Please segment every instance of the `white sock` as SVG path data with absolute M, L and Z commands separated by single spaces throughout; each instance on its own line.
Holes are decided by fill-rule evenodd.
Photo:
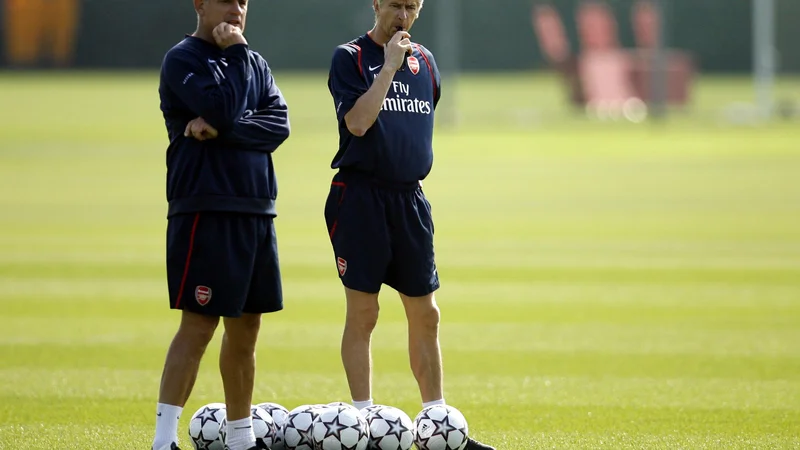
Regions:
M 159 403 L 157 405 L 156 430 L 152 449 L 159 450 L 163 447 L 169 447 L 171 443 L 179 441 L 177 435 L 180 417 L 183 407 Z
M 355 407 L 360 410 L 370 406 L 373 406 L 373 402 L 372 398 L 364 401 L 357 401 L 353 400 L 352 402 L 354 407 Z
M 252 422 L 252 416 L 243 419 L 227 422 L 227 429 L 226 444 L 229 450 L 248 450 L 256 445 L 255 437 Z
M 444 399 L 440 399 L 438 400 L 431 401 L 429 402 L 423 403 L 423 409 L 429 407 L 429 406 L 440 405 L 444 405 L 446 404 Z

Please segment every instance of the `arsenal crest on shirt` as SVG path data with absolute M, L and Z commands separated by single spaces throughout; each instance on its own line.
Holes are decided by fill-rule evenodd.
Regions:
M 410 55 L 407 59 L 408 66 L 413 75 L 417 75 L 418 74 L 420 69 L 420 65 L 419 60 L 415 57 Z

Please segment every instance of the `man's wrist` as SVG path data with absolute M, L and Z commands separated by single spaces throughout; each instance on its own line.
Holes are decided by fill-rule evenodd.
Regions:
M 248 45 L 247 43 L 236 43 L 221 49 L 226 53 L 236 53 L 237 51 L 242 52 L 246 52 Z

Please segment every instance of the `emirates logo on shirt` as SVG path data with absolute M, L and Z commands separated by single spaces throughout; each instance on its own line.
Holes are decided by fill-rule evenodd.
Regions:
M 411 85 L 398 81 L 393 81 L 392 86 L 383 103 L 382 110 L 386 111 L 412 113 L 428 115 L 432 113 L 432 106 L 430 101 L 416 98 L 416 92 L 412 97 Z

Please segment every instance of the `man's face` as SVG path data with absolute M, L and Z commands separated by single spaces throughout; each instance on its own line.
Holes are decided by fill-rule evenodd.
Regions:
M 244 32 L 248 5 L 248 0 L 196 0 L 197 8 L 202 24 L 212 29 L 221 23 L 225 22 L 235 26 Z
M 374 0 L 374 6 L 377 10 L 377 17 L 378 27 L 389 36 L 391 36 L 401 29 L 406 31 L 410 30 L 418 16 L 420 8 L 420 0 L 382 0 L 380 6 L 377 0 Z

